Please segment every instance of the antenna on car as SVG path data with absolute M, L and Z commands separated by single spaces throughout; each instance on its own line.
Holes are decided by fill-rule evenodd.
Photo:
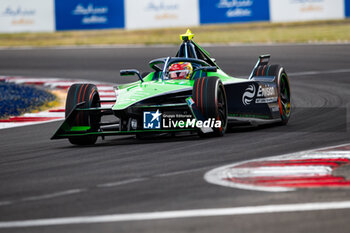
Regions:
M 194 38 L 194 33 L 193 35 L 190 29 L 187 29 L 186 33 L 185 34 L 181 34 L 180 37 L 181 40 L 185 42 L 192 40 L 193 36 Z

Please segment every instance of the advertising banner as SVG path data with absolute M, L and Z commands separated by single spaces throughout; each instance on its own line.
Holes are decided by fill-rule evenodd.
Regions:
M 165 27 L 192 26 L 199 25 L 199 13 L 198 0 L 125 0 L 126 24 L 126 29 L 160 28 Z
M 199 0 L 200 8 L 200 24 L 215 23 L 229 23 L 238 22 L 261 21 L 269 21 L 270 17 L 269 10 L 269 0 Z
M 0 0 L 0 32 L 10 33 L 17 32 L 35 32 L 54 31 L 55 26 L 54 17 L 54 1 L 52 0 Z
M 301 21 L 314 20 L 337 19 L 343 19 L 345 10 L 344 9 L 344 0 L 270 0 L 270 4 L 271 20 L 273 22 Z
M 345 15 L 346 17 L 350 17 L 350 0 L 345 0 Z
M 124 0 L 55 0 L 56 26 L 56 30 L 63 30 L 86 29 L 95 29 L 118 28 L 124 28 Z

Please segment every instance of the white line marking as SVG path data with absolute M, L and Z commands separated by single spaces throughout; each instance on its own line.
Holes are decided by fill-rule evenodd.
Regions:
M 40 219 L 17 221 L 0 222 L 0 228 L 11 228 L 28 227 L 51 226 L 58 225 L 81 224 L 101 223 L 116 222 L 137 221 L 172 219 L 184 218 L 207 217 L 226 216 L 243 215 L 258 214 L 281 213 L 295 212 L 314 211 L 325 210 L 350 209 L 350 201 L 342 201 L 340 202 L 329 202 L 307 203 L 271 205 L 239 207 L 227 208 L 205 209 L 184 210 L 174 211 L 154 212 L 142 213 L 122 214 L 91 216 L 69 217 L 62 218 Z
M 0 206 L 3 206 L 12 204 L 14 202 L 8 201 L 2 201 L 1 203 L 0 201 Z
M 288 73 L 288 76 L 299 76 L 312 75 L 325 74 L 342 73 L 350 73 L 350 69 L 338 69 L 336 70 L 332 70 L 316 71 L 308 71 L 300 72 Z
M 60 192 L 59 192 L 48 194 L 43 195 L 39 196 L 35 196 L 31 197 L 23 198 L 22 201 L 35 201 L 40 200 L 53 198 L 58 197 L 70 195 L 80 193 L 87 190 L 81 189 L 71 189 L 73 190 L 68 190 Z
M 147 178 L 137 178 L 133 179 L 122 181 L 107 183 L 102 184 L 98 184 L 96 187 L 102 188 L 111 187 L 119 186 L 132 183 L 139 182 L 147 180 Z
M 292 176 L 294 175 L 307 177 L 328 175 L 332 173 L 332 169 L 326 166 L 283 166 L 279 167 L 267 166 L 265 167 L 238 168 L 226 169 L 224 178 L 239 178 L 258 177 L 262 177 L 271 176 L 275 177 L 284 176 Z
M 64 118 L 65 117 L 65 113 L 63 112 L 52 112 L 44 111 L 46 112 L 30 113 L 26 113 L 22 116 L 25 117 L 60 117 Z
M 169 176 L 178 175 L 190 173 L 199 171 L 207 169 L 212 168 L 212 166 L 208 167 L 205 167 L 193 169 L 178 171 L 166 173 L 155 175 L 155 177 L 165 177 Z
M 19 122 L 11 123 L 13 122 L 6 123 L 8 122 L 4 123 L 0 123 L 0 130 L 3 129 L 19 127 L 33 125 L 49 123 L 53 122 L 58 121 L 64 120 L 64 118 L 60 119 L 57 119 L 45 121 L 38 122 L 32 121 L 34 122 L 24 122 L 26 123 Z

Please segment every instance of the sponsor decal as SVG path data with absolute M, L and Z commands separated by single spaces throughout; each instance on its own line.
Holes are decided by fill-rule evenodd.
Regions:
M 258 92 L 257 95 L 258 98 L 256 99 L 255 103 L 259 104 L 266 103 L 270 103 L 275 102 L 277 101 L 276 90 L 274 87 L 268 87 L 270 86 L 265 87 L 259 86 Z
M 255 85 L 251 84 L 245 91 L 242 97 L 242 101 L 244 105 L 248 105 L 252 102 L 254 97 L 255 97 L 256 91 Z
M 256 92 L 256 88 L 254 84 L 250 84 L 245 90 L 242 97 L 242 103 L 246 106 L 251 104 L 255 97 L 255 103 L 258 104 L 269 103 L 278 101 L 277 100 L 276 91 L 277 90 L 273 87 L 266 86 L 268 87 L 259 86 L 258 90 Z
M 272 97 L 268 98 L 257 98 L 255 102 L 256 104 L 269 103 L 275 102 L 277 101 L 277 97 Z
M 152 111 L 146 112 L 144 112 L 143 115 L 144 122 L 143 127 L 145 129 L 161 129 L 161 114 L 158 109 L 156 112 L 150 112 Z
M 256 21 L 269 20 L 269 0 L 200 0 L 200 19 L 201 23 L 216 23 L 231 22 L 235 22 Z
M 257 96 L 260 97 L 266 97 L 275 96 L 276 94 L 275 88 L 273 87 L 265 87 L 259 86 L 258 92 Z

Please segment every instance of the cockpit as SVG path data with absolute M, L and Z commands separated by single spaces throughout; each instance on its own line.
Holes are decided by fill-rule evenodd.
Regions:
M 183 41 L 178 51 L 174 57 L 168 57 L 160 58 L 152 60 L 149 64 L 151 68 L 155 71 L 152 76 L 152 80 L 157 80 L 161 79 L 165 80 L 170 79 L 185 79 L 192 80 L 198 78 L 207 76 L 207 72 L 216 72 L 219 68 L 215 62 L 215 59 L 211 58 L 209 53 L 203 49 L 191 39 L 194 37 L 194 36 L 189 29 L 185 34 L 180 35 L 182 41 Z M 138 71 L 134 70 L 122 70 L 121 73 L 123 75 L 132 75 L 137 74 L 143 83 L 143 78 Z
M 210 54 L 203 49 L 197 44 L 192 40 L 193 35 L 189 29 L 185 34 L 179 36 L 183 42 L 180 47 L 175 57 L 171 57 L 155 59 L 150 62 L 150 67 L 156 71 L 154 78 L 155 79 L 161 78 L 166 79 L 193 79 L 205 76 L 205 72 L 215 72 L 218 67 L 216 64 L 214 59 L 210 58 Z

